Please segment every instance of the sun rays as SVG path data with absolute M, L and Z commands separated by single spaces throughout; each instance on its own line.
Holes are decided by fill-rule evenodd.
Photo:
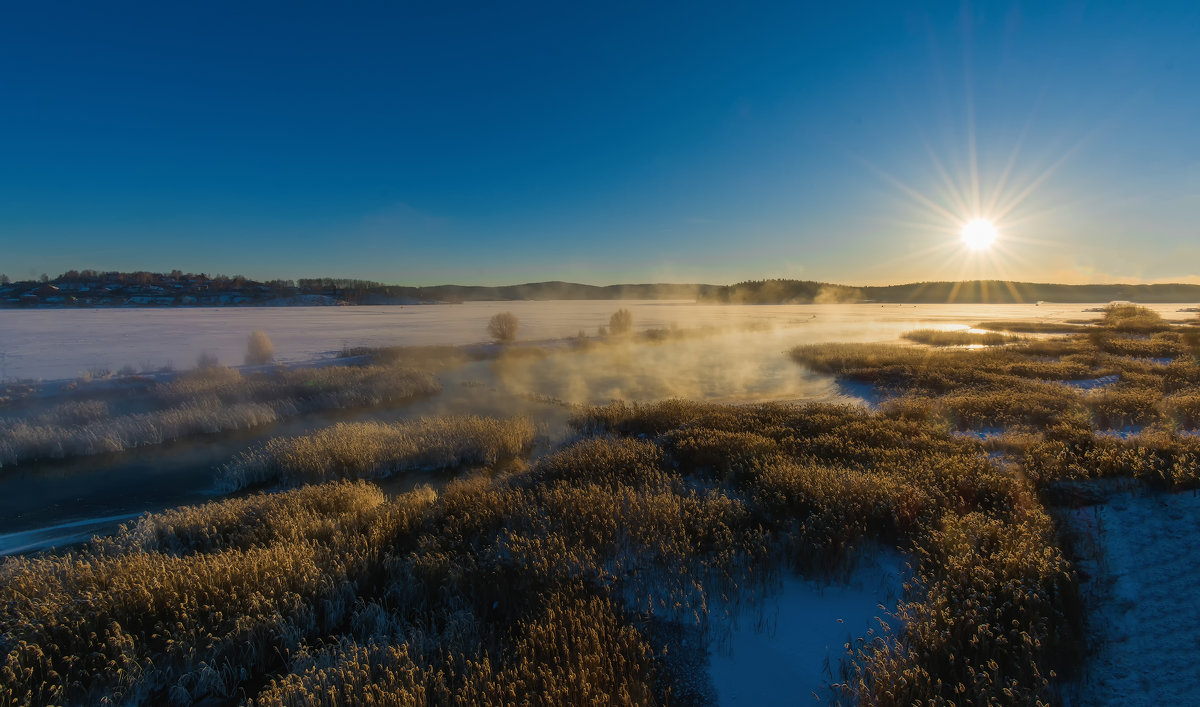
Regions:
M 1097 132 L 1086 133 L 1078 142 L 1045 152 L 1029 149 L 1028 141 L 1033 123 L 1033 115 L 1006 151 L 988 150 L 989 161 L 979 149 L 972 110 L 966 110 L 967 129 L 955 139 L 941 141 L 947 148 L 940 151 L 922 134 L 917 142 L 928 161 L 923 174 L 917 171 L 903 179 L 860 157 L 859 161 L 886 185 L 886 191 L 899 207 L 880 219 L 879 229 L 911 243 L 906 253 L 880 265 L 892 272 L 917 269 L 937 274 L 929 280 L 1030 280 L 1031 274 L 1045 269 L 1047 256 L 1060 254 L 1064 242 L 1045 235 L 1054 228 L 1056 213 L 1078 207 L 1089 200 L 1082 195 L 1063 194 L 1051 180 Z M 1014 298 L 1034 301 L 1013 290 Z

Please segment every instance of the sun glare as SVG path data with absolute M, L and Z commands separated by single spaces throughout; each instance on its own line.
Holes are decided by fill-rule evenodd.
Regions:
M 962 240 L 969 249 L 977 251 L 985 250 L 991 247 L 996 239 L 997 233 L 995 226 L 989 221 L 985 219 L 975 219 L 965 224 L 961 233 Z

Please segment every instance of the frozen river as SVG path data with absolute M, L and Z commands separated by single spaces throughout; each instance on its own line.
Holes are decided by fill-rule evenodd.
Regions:
M 250 332 L 264 330 L 274 343 L 278 361 L 293 362 L 332 356 L 344 348 L 362 346 L 469 344 L 486 340 L 486 322 L 496 312 L 511 311 L 521 320 L 519 339 L 538 340 L 576 336 L 581 330 L 593 335 L 617 308 L 631 309 L 636 329 L 762 323 L 780 326 L 780 348 L 804 343 L 890 341 L 906 330 L 928 327 L 951 328 L 989 319 L 1078 319 L 1098 316 L 1082 311 L 1089 305 L 896 305 L 888 304 L 738 306 L 656 301 L 526 301 L 518 302 L 480 302 L 452 305 L 266 308 L 59 309 L 0 310 L 0 380 L 20 379 L 53 380 L 130 367 L 138 371 L 193 367 L 201 353 L 215 354 L 224 365 L 241 364 Z M 1176 314 L 1177 305 L 1154 306 L 1171 319 L 1192 315 Z

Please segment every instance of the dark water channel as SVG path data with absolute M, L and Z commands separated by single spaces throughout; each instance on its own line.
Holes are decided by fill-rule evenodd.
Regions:
M 466 414 L 528 417 L 537 424 L 541 433 L 534 451 L 537 455 L 557 445 L 567 434 L 568 407 L 539 402 L 477 383 L 465 383 L 475 371 L 464 369 L 440 375 L 445 390 L 439 394 L 385 408 L 341 410 L 313 413 L 250 429 L 186 439 L 166 444 L 143 447 L 120 453 L 42 461 L 0 469 L 0 556 L 78 544 L 97 534 L 113 533 L 119 525 L 145 513 L 183 505 L 201 503 L 223 497 L 214 485 L 219 468 L 238 454 L 275 436 L 299 435 L 343 421 L 392 421 L 444 414 Z M 454 476 L 454 472 L 419 472 L 380 482 L 386 491 L 399 493 L 425 483 L 438 488 Z

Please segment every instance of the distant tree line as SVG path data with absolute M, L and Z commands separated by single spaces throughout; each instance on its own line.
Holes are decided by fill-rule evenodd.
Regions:
M 698 298 L 705 301 L 733 304 L 798 304 L 855 302 L 864 299 L 862 291 L 858 288 L 814 281 L 804 281 L 781 279 L 766 279 L 768 280 L 747 281 L 728 286 L 718 287 Z
M 601 286 L 555 281 L 503 286 L 447 285 L 424 287 L 389 285 L 366 279 L 325 277 L 256 281 L 241 275 L 195 273 L 173 270 L 167 273 L 84 270 L 70 270 L 52 279 L 43 273 L 39 279 L 14 282 L 9 276 L 0 273 L 0 306 L 12 306 L 40 287 L 49 285 L 74 292 L 107 290 L 129 293 L 164 290 L 179 297 L 209 293 L 229 293 L 242 304 L 253 304 L 300 295 L 322 295 L 343 303 L 371 305 L 518 300 L 572 300 L 671 299 L 730 304 L 815 304 L 853 302 L 906 303 L 980 303 L 1011 304 L 1036 302 L 1089 303 L 1122 300 L 1147 303 L 1200 302 L 1200 285 L 1186 284 L 1129 285 L 1125 284 L 1070 285 L 991 280 L 925 282 L 883 286 L 852 286 L 808 280 L 774 279 L 754 280 L 723 286 L 703 284 L 629 284 Z M 91 304 L 119 304 L 93 297 Z M 620 330 L 622 321 L 613 322 Z
M 781 279 L 740 282 L 729 286 L 717 287 L 698 296 L 698 300 L 734 304 L 793 304 L 855 302 L 901 303 L 1016 304 L 1032 304 L 1040 301 L 1063 303 L 1098 303 L 1123 300 L 1147 303 L 1184 303 L 1200 301 L 1200 284 L 1106 284 L 1070 285 L 991 280 L 924 282 L 895 285 L 853 287 L 830 283 Z

